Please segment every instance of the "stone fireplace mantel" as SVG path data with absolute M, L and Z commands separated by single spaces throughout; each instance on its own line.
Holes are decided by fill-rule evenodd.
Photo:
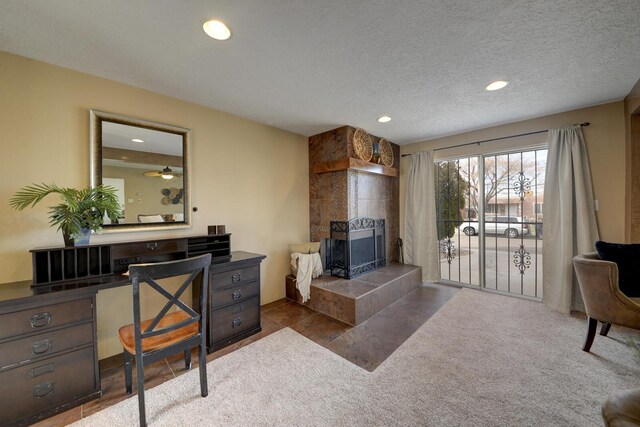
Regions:
M 393 177 L 398 177 L 398 169 L 394 167 L 388 167 L 384 165 L 374 163 L 351 157 L 334 161 L 316 163 L 313 167 L 313 172 L 317 174 L 349 170 L 356 170 L 369 173 Z

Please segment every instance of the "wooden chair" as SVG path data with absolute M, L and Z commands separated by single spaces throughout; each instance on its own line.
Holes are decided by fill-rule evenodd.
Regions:
M 140 421 L 141 426 L 146 426 L 144 386 L 144 366 L 173 354 L 184 352 L 186 370 L 191 368 L 191 348 L 198 346 L 201 397 L 206 397 L 208 393 L 206 370 L 205 343 L 206 308 L 208 285 L 208 271 L 211 260 L 211 254 L 201 256 L 182 260 L 147 264 L 129 265 L 129 273 L 133 288 L 133 305 L 134 323 L 119 329 L 119 337 L 123 347 L 126 393 L 132 394 L 132 361 L 135 356 L 136 366 Z M 145 283 L 169 300 L 155 317 L 144 321 L 140 320 L 140 286 Z M 199 313 L 178 299 L 192 282 L 194 287 L 202 288 L 192 290 L 200 295 Z M 176 292 L 172 294 L 159 285 L 155 280 L 182 275 L 189 275 Z M 181 310 L 167 314 L 174 305 Z M 200 275 L 202 280 L 193 280 Z
M 588 319 L 588 330 L 583 349 L 588 353 L 594 340 L 598 321 L 602 323 L 600 335 L 607 336 L 612 323 L 614 324 L 636 329 L 640 329 L 640 298 L 630 298 L 620 291 L 618 280 L 618 268 L 615 262 L 603 260 L 594 252 L 573 257 L 573 263 Z

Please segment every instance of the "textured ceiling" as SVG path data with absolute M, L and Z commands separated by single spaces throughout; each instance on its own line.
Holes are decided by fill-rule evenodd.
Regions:
M 0 4 L 0 50 L 93 74 L 221 110 L 304 135 L 315 134 L 347 123 L 402 144 L 621 99 L 627 95 L 640 76 L 640 0 L 558 0 L 542 1 L 520 0 L 181 0 L 3 0 Z M 216 42 L 204 35 L 200 24 L 211 18 L 224 19 L 234 34 L 228 42 Z M 484 86 L 496 79 L 507 79 L 512 83 L 500 92 L 486 92 Z M 384 113 L 394 120 L 382 125 L 375 120 Z

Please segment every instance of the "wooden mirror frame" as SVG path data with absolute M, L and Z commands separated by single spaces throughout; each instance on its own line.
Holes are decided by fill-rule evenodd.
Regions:
M 184 221 L 163 223 L 141 223 L 105 224 L 102 229 L 102 233 L 130 232 L 143 231 L 181 229 L 191 227 L 191 198 L 189 158 L 190 144 L 190 129 L 106 112 L 90 109 L 90 164 L 91 186 L 94 187 L 103 184 L 102 173 L 103 154 L 102 145 L 102 122 L 109 122 L 180 135 L 182 139 L 183 169 L 183 193 Z

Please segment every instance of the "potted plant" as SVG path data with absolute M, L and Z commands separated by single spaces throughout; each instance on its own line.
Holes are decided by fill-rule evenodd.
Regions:
M 101 230 L 105 215 L 115 223 L 121 214 L 120 204 L 114 187 L 106 186 L 89 187 L 84 189 L 62 188 L 54 184 L 41 184 L 34 184 L 23 188 L 14 194 L 10 201 L 10 207 L 20 211 L 29 206 L 33 207 L 45 197 L 52 193 L 60 194 L 62 201 L 49 209 L 50 225 L 58 225 L 57 230 L 62 230 L 65 246 L 84 245 L 89 243 L 90 232 Z

